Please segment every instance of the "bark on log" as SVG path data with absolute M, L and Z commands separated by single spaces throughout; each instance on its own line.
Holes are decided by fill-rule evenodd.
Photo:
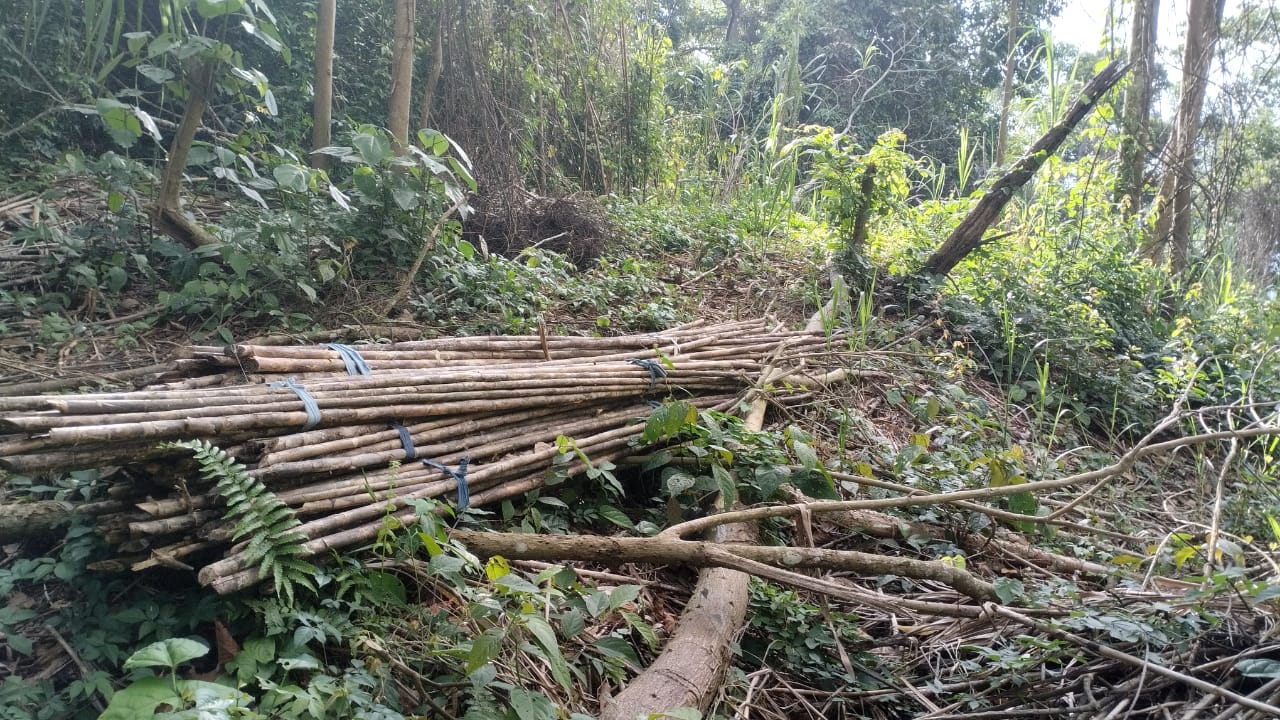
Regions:
M 1027 183 L 1050 156 L 1055 153 L 1077 124 L 1091 112 L 1103 95 L 1113 87 L 1128 71 L 1129 65 L 1114 60 L 1092 79 L 1057 124 L 1038 140 L 1017 162 L 1010 171 L 997 180 L 943 243 L 924 263 L 919 274 L 938 277 L 945 276 L 968 255 L 989 241 L 983 237 L 988 228 L 997 221 L 1003 209 L 1017 190 Z

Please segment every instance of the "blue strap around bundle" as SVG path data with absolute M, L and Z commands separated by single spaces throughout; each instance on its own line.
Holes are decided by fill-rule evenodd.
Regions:
M 294 392 L 302 402 L 307 416 L 307 421 L 302 429 L 307 431 L 319 424 L 321 420 L 321 413 L 315 398 L 297 382 L 295 377 L 291 376 L 286 380 L 267 383 L 268 387 L 275 387 L 288 389 Z
M 371 375 L 371 369 L 358 351 L 350 346 L 338 343 L 325 343 L 321 346 L 335 351 L 339 353 L 344 363 L 348 375 Z
M 640 367 L 645 369 L 650 373 L 650 389 L 656 385 L 658 379 L 668 377 L 667 371 L 660 362 L 654 359 L 628 359 L 626 362 Z
M 471 458 L 465 454 L 460 460 L 456 471 L 438 462 L 428 459 L 421 460 L 424 465 L 436 468 L 444 472 L 457 482 L 457 491 L 458 495 L 457 506 L 459 510 L 467 508 L 470 502 L 469 487 L 466 479 L 467 467 Z
M 396 423 L 389 423 L 389 427 L 397 431 L 405 453 L 404 461 L 410 461 L 416 459 L 416 450 L 410 432 L 407 427 Z

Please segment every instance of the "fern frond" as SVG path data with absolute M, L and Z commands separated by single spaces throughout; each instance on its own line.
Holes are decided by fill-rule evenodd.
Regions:
M 276 595 L 293 605 L 296 584 L 315 591 L 314 577 L 318 570 L 303 559 L 307 554 L 305 547 L 307 537 L 297 529 L 301 524 L 292 510 L 261 482 L 249 475 L 246 467 L 225 451 L 206 440 L 187 441 L 164 443 L 163 448 L 190 450 L 200 467 L 201 476 L 216 483 L 216 491 L 226 504 L 225 520 L 235 522 L 234 539 L 251 538 L 243 551 L 246 561 L 257 568 L 261 577 L 271 577 Z

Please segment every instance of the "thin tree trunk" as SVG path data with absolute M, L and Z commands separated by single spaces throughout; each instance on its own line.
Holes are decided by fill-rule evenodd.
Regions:
M 445 24 L 447 20 L 447 5 L 441 2 L 432 49 L 432 63 L 419 107 L 419 128 L 426 128 L 431 127 L 431 113 L 433 102 L 443 70 L 443 47 L 445 39 Z
M 313 108 L 313 124 L 311 142 L 313 151 L 329 146 L 331 142 L 333 72 L 333 61 L 336 15 L 336 0 L 319 0 L 316 34 L 315 81 Z M 330 163 L 328 155 L 312 153 L 311 158 L 311 166 L 320 169 L 326 169 Z
M 1157 35 L 1159 0 L 1135 0 L 1134 15 L 1132 21 L 1129 54 L 1129 61 L 1133 68 L 1133 77 L 1125 92 L 1122 117 L 1123 135 L 1120 152 L 1120 163 L 1115 197 L 1128 217 L 1136 214 L 1140 208 L 1145 174 L 1145 162 L 1151 143 L 1149 118 L 1153 94 L 1153 73 Z
M 726 7 L 727 15 L 727 23 L 725 39 L 725 47 L 727 48 L 733 45 L 737 42 L 739 33 L 739 22 L 741 7 L 741 0 L 723 0 Z
M 1168 245 L 1172 273 L 1177 276 L 1186 268 L 1189 246 L 1195 147 L 1214 48 L 1218 38 L 1221 19 L 1225 6 L 1225 0 L 1191 0 L 1188 9 L 1188 27 L 1183 56 L 1183 82 L 1173 131 L 1168 145 L 1167 164 L 1162 182 L 1162 195 L 1159 199 L 1157 221 L 1144 246 L 1145 255 L 1154 261 L 1159 259 Z
M 1008 139 L 1013 90 L 1013 77 L 1016 69 L 1015 56 L 1017 45 L 1019 0 L 1008 0 L 1007 54 L 1005 61 L 1001 106 L 995 161 L 996 166 L 1003 166 L 1008 152 Z
M 208 103 L 208 98 L 212 91 L 216 72 L 216 60 L 193 60 L 193 65 L 187 76 L 189 94 L 182 118 L 169 150 L 169 154 L 155 204 L 155 217 L 160 230 L 171 237 L 191 247 L 213 245 L 219 242 L 216 237 L 186 217 L 182 210 L 180 195 L 182 181 L 188 156 Z
M 404 152 L 409 142 L 409 126 L 414 58 L 414 51 L 416 0 L 397 0 L 395 10 L 391 88 L 388 113 L 388 127 L 398 152 Z
M 1078 97 L 1059 122 L 1029 148 L 1008 173 L 999 178 L 938 249 L 925 262 L 919 273 L 939 277 L 947 275 L 958 263 L 989 240 L 983 234 L 999 218 L 1000 214 L 1015 192 L 1024 185 L 1065 140 L 1077 124 L 1087 116 L 1104 94 L 1112 88 L 1127 72 L 1129 65 L 1113 61 L 1095 76 L 1082 90 Z

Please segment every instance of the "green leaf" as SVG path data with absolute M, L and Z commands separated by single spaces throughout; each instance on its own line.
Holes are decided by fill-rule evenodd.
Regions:
M 792 484 L 803 493 L 813 498 L 837 500 L 839 495 L 830 478 L 821 472 L 810 470 L 805 470 L 794 474 Z
M 149 667 L 162 667 L 172 669 L 185 662 L 206 655 L 210 650 L 205 644 L 194 640 L 182 638 L 170 638 L 153 643 L 137 651 L 126 660 L 123 667 L 127 670 Z
M 419 203 L 419 199 L 418 194 L 411 189 L 406 187 L 398 187 L 392 190 L 392 199 L 400 209 L 407 212 L 416 208 Z
M 353 171 L 352 178 L 357 190 L 368 199 L 373 200 L 377 200 L 380 194 L 378 176 L 372 168 L 366 166 L 362 166 L 357 168 Z
M 559 617 L 559 626 L 561 635 L 567 638 L 572 638 L 584 631 L 586 626 L 584 614 L 578 608 L 574 608 L 562 613 Z
M 681 470 L 674 468 L 669 468 L 663 472 L 663 486 L 668 497 L 675 497 L 690 489 L 694 488 L 696 484 L 696 478 Z
M 272 174 L 279 187 L 292 192 L 302 193 L 308 190 L 309 172 L 297 165 L 287 163 L 275 166 L 272 170 Z
M 396 576 L 390 573 L 374 571 L 366 573 L 365 577 L 368 584 L 370 598 L 379 603 L 390 605 L 398 605 L 403 606 L 407 604 L 407 593 L 404 583 Z
M 510 705 L 519 720 L 554 720 L 558 717 L 555 706 L 550 699 L 540 693 L 535 692 L 518 687 L 513 687 L 510 692 Z
M 198 14 L 205 19 L 210 19 L 234 13 L 242 9 L 246 3 L 246 0 L 196 0 L 196 9 Z
M 118 213 L 124 205 L 125 196 L 120 191 L 113 191 L 109 193 L 107 201 L 108 205 L 108 210 L 113 213 Z
M 634 667 L 640 667 L 640 662 L 631 645 L 624 639 L 613 636 L 603 636 L 594 642 L 593 646 L 603 655 L 622 659 Z
M 767 500 L 773 497 L 781 486 L 790 481 L 791 475 L 790 468 L 779 465 L 759 465 L 754 470 L 754 484 L 760 493 L 762 499 Z
M 738 492 L 736 479 L 731 473 L 718 463 L 712 463 L 712 475 L 717 485 L 718 490 L 722 497 L 724 507 L 726 511 L 730 510 L 738 498 Z
M 533 636 L 537 645 L 541 649 L 550 668 L 554 679 L 561 687 L 567 690 L 571 687 L 571 679 L 568 666 L 561 652 L 554 631 L 541 617 L 530 615 L 523 615 L 523 619 L 526 627 Z
M 611 610 L 616 610 L 625 605 L 634 601 L 639 595 L 642 589 L 639 585 L 622 585 L 613 589 L 609 594 L 609 606 Z
M 168 705 L 178 708 L 184 704 L 182 698 L 176 695 L 168 682 L 158 677 L 147 677 L 138 680 L 113 695 L 105 711 L 99 716 L 99 720 L 143 720 L 154 716 L 158 707 L 162 705 Z
M 1238 662 L 1235 667 L 1240 674 L 1247 677 L 1270 678 L 1280 678 L 1280 661 L 1264 658 L 1251 658 Z
M 352 144 L 360 155 L 362 160 L 369 165 L 379 165 L 391 155 L 391 148 L 389 139 L 381 133 L 376 131 L 360 131 L 353 137 Z
M 95 106 L 97 113 L 103 121 L 114 141 L 123 147 L 131 147 L 142 134 L 143 130 L 141 123 L 133 108 L 112 98 L 101 98 L 96 101 Z
M 4 638 L 5 644 L 15 652 L 28 657 L 32 655 L 33 651 L 33 643 L 31 639 L 19 633 L 10 631 L 0 634 Z
M 1038 503 L 1030 492 L 1021 492 L 1007 496 L 1010 511 L 1026 515 L 1036 515 L 1039 507 Z
M 993 586 L 997 596 L 1002 604 L 1009 604 L 1024 595 L 1025 591 L 1023 584 L 1020 580 L 1010 578 L 1002 577 L 996 578 L 993 582 Z
M 496 587 L 503 588 L 511 592 L 523 593 L 537 595 L 540 591 L 538 587 L 519 575 L 512 573 L 495 579 L 494 578 L 493 583 Z
M 792 444 L 792 448 L 801 465 L 808 470 L 813 470 L 817 468 L 819 464 L 819 460 L 815 450 L 809 444 L 796 440 Z
M 225 257 L 226 263 L 240 279 L 245 279 L 249 270 L 254 264 L 253 258 L 245 253 L 232 251 L 228 251 Z
M 502 631 L 495 628 L 491 628 L 474 638 L 466 659 L 466 674 L 469 675 L 490 662 L 497 656 L 501 649 L 502 643 Z
M 619 509 L 613 506 L 605 504 L 599 507 L 599 512 L 601 517 L 622 528 L 630 530 L 634 528 L 634 524 L 628 516 Z

